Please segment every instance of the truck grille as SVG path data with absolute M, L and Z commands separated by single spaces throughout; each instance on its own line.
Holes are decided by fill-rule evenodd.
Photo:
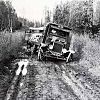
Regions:
M 53 51 L 59 53 L 61 53 L 62 52 L 63 44 L 59 43 L 56 43 L 55 41 L 53 48 L 52 52 Z

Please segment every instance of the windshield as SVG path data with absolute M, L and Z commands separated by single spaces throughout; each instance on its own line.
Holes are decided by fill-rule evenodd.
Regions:
M 61 37 L 65 37 L 69 35 L 69 32 L 61 31 L 63 30 L 53 29 L 53 28 L 50 30 L 50 34 L 55 35 Z

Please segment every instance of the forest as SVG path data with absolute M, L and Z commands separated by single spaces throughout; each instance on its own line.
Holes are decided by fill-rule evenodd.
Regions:
M 19 22 L 17 14 L 10 1 L 3 1 L 1 0 L 0 3 L 0 30 L 3 31 L 4 29 L 9 30 L 10 30 L 10 27 L 14 28 L 13 29 L 13 30 L 18 29 L 23 25 L 21 24 L 23 23 Z
M 93 2 L 93 0 L 75 0 L 73 1 L 69 1 L 66 3 L 62 3 L 62 2 L 55 7 L 53 14 L 53 22 L 55 23 L 64 25 L 69 27 L 74 30 L 74 31 L 79 32 L 83 34 L 87 34 L 88 33 L 93 35 L 98 33 L 100 26 L 100 9 L 98 8 L 100 8 L 99 4 L 100 6 L 100 1 L 95 2 L 97 3 Z M 51 11 L 47 10 L 49 11 L 47 11 L 46 22 L 50 22 L 51 20 Z

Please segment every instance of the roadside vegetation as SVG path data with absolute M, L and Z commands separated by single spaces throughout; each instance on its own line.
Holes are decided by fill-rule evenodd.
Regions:
M 21 49 L 21 45 L 23 44 L 24 36 L 24 32 L 16 32 L 10 33 L 6 32 L 8 33 L 2 32 L 0 32 L 0 67 L 2 72 L 3 69 L 5 65 L 9 70 L 10 65 L 9 65 L 11 61 L 15 59 L 16 58 L 18 58 L 18 53 Z
M 1 49 L 0 54 L 1 55 L 0 58 L 2 59 L 8 57 L 9 55 L 13 55 L 17 56 L 15 52 L 19 51 L 18 50 L 18 49 L 22 43 L 22 41 L 24 37 L 24 31 L 23 33 L 19 32 L 8 33 L 7 31 L 7 33 L 3 32 L 1 32 L 0 35 L 1 35 L 0 38 L 0 51 Z M 13 53 L 13 51 L 14 51 L 14 52 Z
M 90 35 L 80 35 L 80 36 L 77 34 L 76 33 L 73 37 L 72 45 L 73 51 L 74 49 L 76 53 L 74 55 L 73 60 L 76 61 L 74 62 L 78 64 L 78 66 L 82 67 L 91 73 L 92 73 L 92 75 L 96 76 L 100 76 L 100 72 L 99 74 L 100 70 L 100 45 L 99 41 L 98 41 L 94 39 L 90 39 L 89 36 Z

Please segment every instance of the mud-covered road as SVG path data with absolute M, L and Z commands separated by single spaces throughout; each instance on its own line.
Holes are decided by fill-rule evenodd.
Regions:
M 100 80 L 98 76 L 98 78 L 93 76 L 88 72 L 87 73 L 86 69 L 81 68 L 76 64 L 75 63 L 65 64 L 65 63 L 60 61 L 56 62 L 50 61 L 37 61 L 37 58 L 34 54 L 33 58 L 27 60 L 29 61 L 27 68 L 27 72 L 25 76 L 22 76 L 18 89 L 16 97 L 13 99 L 20 100 L 100 100 Z
M 37 55 L 33 55 L 33 57 L 27 56 L 26 54 L 22 55 L 22 54 L 20 55 L 25 57 L 24 58 L 20 57 L 22 58 L 15 60 L 15 66 L 17 63 L 19 67 L 13 80 L 12 81 L 11 85 L 9 88 L 5 97 L 5 100 L 100 100 L 100 77 L 96 77 L 94 76 L 85 69 L 83 68 L 85 67 L 80 67 L 78 64 L 78 62 L 71 62 L 66 64 L 65 62 L 61 61 L 49 61 L 51 60 L 43 61 L 38 61 L 37 59 Z M 24 66 L 22 69 L 23 64 L 24 62 Z M 27 57 L 25 58 L 26 55 Z

